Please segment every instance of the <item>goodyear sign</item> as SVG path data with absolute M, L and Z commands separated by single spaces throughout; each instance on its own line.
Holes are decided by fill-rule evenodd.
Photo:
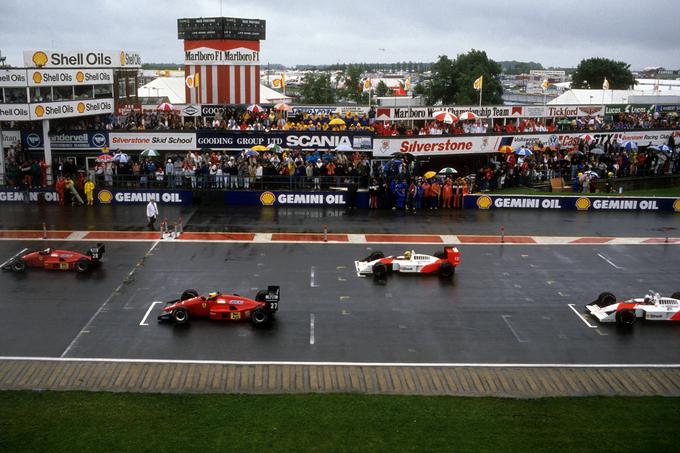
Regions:
M 510 196 L 490 195 L 466 195 L 464 198 L 463 207 L 469 209 L 531 209 L 554 210 L 601 211 L 640 211 L 663 212 L 680 212 L 680 198 L 663 198 L 659 197 L 651 198 L 625 197 L 579 196 L 534 196 L 514 195 Z
M 156 190 L 133 190 L 101 189 L 95 192 L 95 198 L 99 204 L 107 205 L 108 204 L 131 204 L 148 203 L 152 198 L 159 204 L 181 204 L 183 205 L 192 203 L 192 191 Z

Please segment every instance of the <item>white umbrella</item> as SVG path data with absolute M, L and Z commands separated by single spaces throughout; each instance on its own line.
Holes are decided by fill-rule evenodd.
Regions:
M 170 111 L 174 110 L 174 108 L 172 104 L 168 103 L 160 103 L 156 108 L 156 110 L 161 111 Z
M 435 120 L 440 121 L 446 124 L 452 124 L 458 121 L 458 118 L 453 114 L 449 112 L 445 111 L 438 111 L 433 113 L 433 117 Z
M 637 143 L 634 141 L 625 141 L 622 145 L 622 147 L 628 150 L 637 149 L 638 147 Z
M 353 148 L 349 145 L 344 143 L 339 145 L 333 150 L 337 151 L 344 152 L 349 152 L 353 151 Z
M 260 113 L 265 110 L 258 104 L 253 104 L 248 107 L 247 110 L 253 113 Z
M 600 148 L 595 148 L 591 150 L 588 152 L 591 154 L 597 155 L 601 155 L 604 154 L 604 150 Z
M 478 116 L 472 112 L 464 112 L 464 113 L 460 115 L 459 120 L 462 121 L 474 120 L 478 119 Z
M 113 161 L 121 163 L 126 163 L 130 160 L 128 154 L 121 152 L 116 152 L 113 157 Z

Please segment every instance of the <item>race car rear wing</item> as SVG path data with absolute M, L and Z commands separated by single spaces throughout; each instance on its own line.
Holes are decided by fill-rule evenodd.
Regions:
M 97 243 L 97 247 L 91 247 L 86 254 L 92 258 L 92 260 L 96 261 L 100 260 L 105 251 L 105 247 L 103 243 Z
M 13 256 L 1 264 L 0 263 L 0 267 L 4 270 L 10 270 L 12 264 L 14 260 L 20 257 L 21 257 L 29 251 L 29 249 L 28 248 L 24 248 Z
M 265 301 L 267 305 L 267 309 L 272 312 L 276 312 L 278 309 L 278 303 L 280 299 L 280 286 L 273 286 L 269 285 L 267 289 L 267 293 L 265 296 Z

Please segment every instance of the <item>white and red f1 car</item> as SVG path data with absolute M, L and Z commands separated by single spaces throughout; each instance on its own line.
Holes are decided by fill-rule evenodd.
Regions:
M 360 261 L 355 261 L 355 267 L 358 276 L 372 275 L 378 279 L 384 279 L 388 274 L 393 272 L 426 274 L 437 273 L 444 278 L 450 278 L 455 274 L 455 269 L 460 263 L 460 253 L 457 248 L 446 246 L 443 252 L 436 252 L 433 256 L 417 253 L 412 250 L 404 252 L 402 256 L 385 256 L 382 252 L 378 251 L 374 252 L 365 259 Z
M 591 304 L 585 306 L 589 313 L 602 323 L 616 323 L 623 326 L 632 326 L 638 318 L 653 321 L 680 321 L 680 292 L 673 293 L 671 297 L 662 297 L 657 293 L 650 290 L 650 293 L 641 298 L 635 298 L 619 301 L 616 298 L 612 293 L 606 292 L 599 295 L 598 299 Z

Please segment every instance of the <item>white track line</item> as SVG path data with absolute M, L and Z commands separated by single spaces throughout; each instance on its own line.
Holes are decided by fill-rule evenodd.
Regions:
M 310 315 L 310 339 L 309 341 L 311 345 L 315 345 L 315 316 L 312 312 Z
M 477 363 L 471 362 L 467 363 L 429 362 L 425 363 L 401 362 L 390 363 L 386 362 L 323 362 L 301 361 L 233 361 L 211 360 L 184 360 L 162 359 L 135 359 L 113 358 L 87 358 L 65 357 L 37 357 L 15 356 L 0 356 L 0 361 L 37 361 L 70 362 L 119 363 L 166 364 L 234 365 L 243 365 L 247 366 L 258 365 L 305 366 L 363 366 L 386 367 L 456 367 L 507 368 L 680 368 L 680 363 L 662 364 L 626 364 L 608 363 L 586 364 L 554 363 Z
M 319 286 L 315 281 L 316 267 L 312 266 L 310 270 L 310 287 L 315 288 L 319 287 Z
M 164 302 L 160 301 L 154 301 L 152 303 L 139 324 L 141 326 L 147 326 L 149 325 L 146 321 L 153 308 L 156 304 L 161 304 Z
M 519 336 L 515 330 L 510 323 L 508 319 L 512 317 L 511 315 L 502 315 L 502 317 L 508 327 L 516 339 L 519 343 L 524 343 L 529 341 L 525 340 L 519 337 Z
M 93 321 L 102 311 L 110 301 L 122 287 L 123 283 L 121 282 L 98 309 L 79 332 L 63 352 L 60 357 L 63 358 L 67 355 L 77 342 L 83 333 L 89 333 L 90 331 L 89 326 Z M 156 240 L 144 256 L 145 258 L 149 256 L 158 244 L 161 241 Z M 134 272 L 136 268 L 136 264 L 132 270 L 127 276 L 126 278 L 130 277 Z
M 622 268 L 613 263 L 613 262 L 606 257 L 599 253 L 597 255 L 602 259 L 612 266 L 617 269 L 622 269 Z
M 598 326 L 591 325 L 576 309 L 575 306 L 575 304 L 568 304 L 568 306 L 584 323 L 590 328 L 595 328 L 595 330 Z

